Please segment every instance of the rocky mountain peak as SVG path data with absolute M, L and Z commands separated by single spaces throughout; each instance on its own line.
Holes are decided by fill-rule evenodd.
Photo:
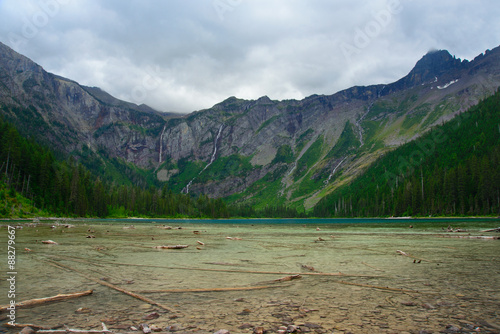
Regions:
M 446 50 L 439 50 L 435 51 L 432 51 L 428 53 L 419 60 L 409 75 L 414 84 L 420 84 L 427 81 L 430 81 L 436 77 L 438 77 L 445 73 L 449 73 L 450 71 L 462 69 L 463 62 L 453 56 Z
M 265 105 L 269 104 L 273 104 L 272 100 L 267 96 L 263 96 L 261 97 L 257 100 L 257 104 L 261 104 Z
M 409 73 L 409 74 L 396 82 L 388 86 L 384 91 L 384 95 L 386 95 L 393 92 L 407 89 L 427 83 L 436 81 L 444 76 L 454 79 L 460 71 L 464 70 L 470 64 L 468 61 L 464 61 L 451 55 L 447 50 L 434 50 L 429 52 L 420 59 Z

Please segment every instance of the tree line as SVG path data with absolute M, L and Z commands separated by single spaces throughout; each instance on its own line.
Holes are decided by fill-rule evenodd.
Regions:
M 137 216 L 160 217 L 191 217 L 224 218 L 229 216 L 229 211 L 224 201 L 220 199 L 212 199 L 202 195 L 197 198 L 181 194 L 175 194 L 166 187 L 124 185 L 102 180 L 77 161 L 70 157 L 63 161 L 56 159 L 52 151 L 31 139 L 22 137 L 14 126 L 0 118 L 0 217 L 9 217 L 12 211 L 11 207 L 18 202 L 17 195 L 27 198 L 31 206 L 43 213 L 58 216 L 99 217 L 122 217 Z
M 500 91 L 465 112 L 459 115 L 449 122 L 433 129 L 427 134 L 388 153 L 379 159 L 364 173 L 349 184 L 340 188 L 320 201 L 314 209 L 313 215 L 323 217 L 403 216 L 431 216 L 500 215 L 500 147 Z

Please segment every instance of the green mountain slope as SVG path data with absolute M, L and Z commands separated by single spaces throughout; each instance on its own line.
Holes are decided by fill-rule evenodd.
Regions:
M 314 208 L 314 215 L 326 217 L 398 216 L 461 215 L 500 215 L 500 143 L 500 91 L 493 96 L 486 99 L 449 122 L 433 129 L 420 138 L 389 152 L 379 159 L 365 172 L 350 183 L 341 187 L 321 200 Z
M 157 112 L 148 107 L 119 100 L 97 88 L 84 86 L 46 71 L 32 61 L 0 43 L 0 114 L 23 134 L 52 149 L 57 160 L 71 161 L 69 169 L 77 162 L 93 175 L 97 175 L 102 183 L 144 189 L 152 187 L 159 191 L 165 187 L 177 194 L 188 194 L 196 198 L 222 198 L 232 205 L 261 209 L 278 205 L 296 209 L 301 212 L 309 212 L 320 200 L 356 178 L 382 155 L 399 146 L 416 138 L 495 93 L 500 84 L 500 46 L 469 61 L 457 59 L 446 50 L 431 52 L 421 58 L 406 76 L 395 82 L 361 87 L 357 86 L 329 95 L 312 95 L 303 99 L 276 101 L 264 96 L 256 100 L 247 100 L 231 97 L 209 108 L 186 115 L 175 115 Z
M 22 136 L 15 127 L 0 117 L 0 217 L 61 216 L 100 217 L 119 217 L 138 216 L 161 217 L 206 217 L 219 218 L 229 216 L 224 201 L 211 199 L 205 196 L 194 197 L 174 193 L 166 187 L 162 189 L 151 186 L 140 187 L 136 185 L 116 183 L 111 171 L 116 171 L 117 180 L 129 169 L 133 170 L 138 167 L 124 166 L 123 162 L 115 161 L 112 169 L 107 162 L 106 174 L 99 171 L 100 162 L 95 162 L 93 173 L 83 165 L 72 160 L 58 160 L 50 149 Z M 97 175 L 109 176 L 110 180 L 103 179 Z M 85 159 L 86 163 L 90 163 L 93 159 Z

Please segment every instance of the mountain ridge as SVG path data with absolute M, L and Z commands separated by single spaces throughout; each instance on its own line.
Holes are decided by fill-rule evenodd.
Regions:
M 331 95 L 312 95 L 301 100 L 276 101 L 264 96 L 256 100 L 246 100 L 230 97 L 210 108 L 183 115 L 162 114 L 146 106 L 139 106 L 116 99 L 98 88 L 82 86 L 75 82 L 44 71 L 40 66 L 0 43 L 0 100 L 4 117 L 36 136 L 42 137 L 55 148 L 83 160 L 83 151 L 88 151 L 106 164 L 107 159 L 119 159 L 143 169 L 174 190 L 227 198 L 235 203 L 250 203 L 254 205 L 265 205 L 273 200 L 277 203 L 310 208 L 320 199 L 357 175 L 368 166 L 381 154 L 424 133 L 435 125 L 447 120 L 495 92 L 500 82 L 500 48 L 496 48 L 469 61 L 463 61 L 442 50 L 426 54 L 406 76 L 393 83 L 351 87 Z M 356 138 L 358 147 L 336 148 L 337 143 L 352 135 Z M 14 109 L 22 107 L 26 116 Z M 40 124 L 34 127 L 34 119 Z

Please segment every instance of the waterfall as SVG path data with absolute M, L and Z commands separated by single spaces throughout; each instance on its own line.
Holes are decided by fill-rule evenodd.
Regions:
M 163 128 L 162 132 L 160 136 L 160 144 L 159 158 L 158 160 L 160 165 L 162 162 L 163 145 L 163 138 L 166 128 L 166 124 Z
M 192 179 L 192 181 L 191 179 L 184 189 L 180 192 L 183 192 L 187 194 L 189 193 L 189 188 L 194 180 L 195 178 Z
M 217 143 L 220 137 L 223 127 L 224 124 L 220 124 L 222 125 L 220 126 L 214 143 L 214 150 L 211 158 L 209 164 L 208 163 L 202 171 L 203 171 L 209 167 L 214 161 L 216 156 L 217 150 Z
M 329 185 L 328 184 L 330 180 L 333 176 L 337 169 L 347 158 L 347 156 L 343 158 L 340 163 L 338 163 L 330 174 L 327 180 L 324 181 L 325 185 Z
M 218 142 L 222 132 L 224 124 L 221 124 L 218 130 L 214 143 L 214 149 L 211 158 L 209 162 L 203 169 L 203 170 L 198 173 L 198 175 L 191 180 L 189 182 L 181 191 L 187 194 L 189 193 L 189 188 L 193 182 L 196 178 L 198 176 L 202 173 L 215 161 L 218 148 L 217 145 Z
M 357 126 L 360 139 L 360 146 L 361 148 L 364 144 L 363 139 L 363 135 L 362 133 L 363 129 L 361 125 L 361 123 L 364 119 L 369 113 L 371 110 L 372 105 L 373 107 L 374 102 L 372 102 L 368 107 L 368 108 L 365 114 L 361 116 L 359 120 L 357 121 L 356 122 L 356 126 Z

